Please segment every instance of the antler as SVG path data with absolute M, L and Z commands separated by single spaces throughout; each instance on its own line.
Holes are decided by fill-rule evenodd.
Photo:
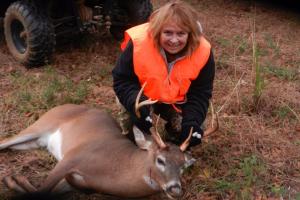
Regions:
M 212 103 L 210 100 L 211 111 L 212 115 L 211 126 L 207 129 L 205 130 L 203 135 L 206 136 L 207 136 L 215 132 L 219 129 L 219 125 L 218 116 L 216 112 L 215 113 L 214 108 Z M 215 126 L 214 123 L 214 122 L 216 122 Z
M 148 82 L 145 82 L 142 87 L 137 96 L 135 104 L 135 112 L 138 118 L 142 117 L 141 116 L 139 110 L 142 107 L 147 105 L 151 105 L 157 102 L 159 100 L 154 100 L 148 99 L 139 103 L 139 101 L 141 97 L 143 91 L 147 83 Z M 150 131 L 153 139 L 161 149 L 166 148 L 166 145 L 160 136 L 160 135 L 157 128 L 160 116 L 159 114 L 158 116 L 155 124 L 152 122 L 155 128 L 155 130 L 154 131 L 152 126 L 150 129 Z
M 141 97 L 143 91 L 147 83 L 148 82 L 145 82 L 139 92 L 136 98 L 135 105 L 135 112 L 137 117 L 140 118 L 141 116 L 139 110 L 142 107 L 147 105 L 151 105 L 157 102 L 159 100 L 151 100 L 151 98 L 148 99 L 139 103 L 139 101 Z
M 182 152 L 184 152 L 188 146 L 193 132 L 193 127 L 191 127 L 188 138 L 179 146 L 181 147 L 179 147 Z
M 211 101 L 210 100 L 211 112 L 212 114 L 211 127 L 210 127 L 204 131 L 203 135 L 206 136 L 207 136 L 217 131 L 219 127 L 218 117 L 217 113 L 215 113 L 213 105 Z M 188 146 L 192 135 L 193 130 L 193 126 L 190 130 L 190 132 L 188 138 L 180 145 L 180 149 L 181 151 L 185 151 Z M 216 124 L 214 126 L 214 122 L 215 120 Z
M 154 124 L 155 129 L 154 131 L 152 126 L 150 129 L 150 131 L 153 139 L 161 149 L 163 149 L 167 147 L 167 146 L 162 139 L 158 131 L 158 124 L 160 117 L 160 115 L 158 115 L 155 125 Z

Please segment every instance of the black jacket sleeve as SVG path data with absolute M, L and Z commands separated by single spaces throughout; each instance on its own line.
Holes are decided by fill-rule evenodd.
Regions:
M 205 120 L 209 104 L 209 100 L 212 96 L 213 84 L 215 72 L 215 64 L 213 54 L 211 50 L 210 56 L 205 66 L 204 66 L 196 79 L 192 81 L 191 85 L 187 94 L 187 102 L 182 105 L 182 127 L 200 127 Z
M 133 44 L 130 40 L 125 49 L 121 54 L 117 61 L 116 65 L 112 72 L 113 78 L 113 87 L 116 94 L 119 99 L 120 102 L 125 108 L 128 111 L 132 114 L 134 113 L 134 106 L 136 97 L 141 87 L 139 83 L 137 75 L 134 73 L 133 62 Z M 145 95 L 141 99 L 141 100 L 145 99 Z

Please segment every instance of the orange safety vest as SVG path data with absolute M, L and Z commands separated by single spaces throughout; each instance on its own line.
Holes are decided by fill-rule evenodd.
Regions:
M 144 89 L 144 94 L 149 98 L 170 104 L 183 102 L 190 86 L 191 82 L 197 78 L 201 70 L 207 62 L 210 54 L 211 44 L 201 35 L 199 47 L 193 52 L 191 56 L 187 56 L 175 63 L 169 74 L 168 73 L 166 64 L 163 57 L 154 45 L 154 41 L 148 32 L 148 27 L 149 23 L 145 23 L 131 28 L 126 31 L 124 40 L 121 45 L 121 49 L 124 50 L 129 40 L 131 39 L 133 43 L 133 57 L 134 71 L 138 78 L 141 85 L 147 82 L 147 84 Z

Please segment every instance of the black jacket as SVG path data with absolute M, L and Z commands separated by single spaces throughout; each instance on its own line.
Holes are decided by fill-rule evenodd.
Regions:
M 195 126 L 200 127 L 205 119 L 207 111 L 209 104 L 209 100 L 212 95 L 213 83 L 215 72 L 215 64 L 212 51 L 211 50 L 210 56 L 206 64 L 202 69 L 200 73 L 196 79 L 191 83 L 189 90 L 187 94 L 187 102 L 181 105 L 182 113 L 182 127 L 187 126 Z M 125 108 L 127 110 L 132 114 L 134 113 L 134 105 L 136 97 L 141 87 L 137 76 L 134 72 L 133 63 L 133 45 L 132 41 L 129 41 L 125 49 L 120 56 L 117 62 L 115 67 L 112 72 L 113 78 L 113 88 L 121 103 Z M 144 95 L 141 99 L 147 99 Z

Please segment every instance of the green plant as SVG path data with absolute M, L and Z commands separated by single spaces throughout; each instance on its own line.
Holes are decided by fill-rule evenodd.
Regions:
M 282 106 L 278 108 L 273 111 L 274 114 L 281 119 L 283 119 L 287 117 L 290 112 L 290 109 L 286 106 Z
M 21 113 L 34 112 L 40 109 L 44 109 L 48 110 L 54 106 L 66 103 L 74 103 L 78 104 L 83 102 L 88 94 L 89 90 L 88 86 L 83 80 L 77 84 L 73 83 L 72 80 L 65 76 L 57 73 L 54 69 L 49 66 L 45 70 L 45 72 L 39 76 L 32 75 L 28 77 L 15 75 L 11 76 L 14 83 L 15 88 L 14 93 L 9 100 Z
M 279 197 L 281 198 L 285 196 L 286 196 L 287 192 L 285 187 L 278 185 L 273 184 L 272 186 L 271 184 L 271 188 L 270 188 L 273 195 L 277 196 L 275 197 Z
M 231 41 L 227 39 L 223 38 L 218 38 L 217 41 L 222 47 L 227 47 L 231 45 Z
M 248 49 L 249 48 L 248 45 L 247 40 L 239 35 L 236 35 L 233 40 L 235 41 L 233 42 L 237 43 L 237 46 L 235 52 L 236 50 L 238 54 L 241 54 L 245 52 L 247 48 Z
M 61 91 L 64 86 L 63 87 L 63 82 L 59 81 L 57 78 L 53 78 L 50 82 L 51 83 L 46 84 L 45 87 L 42 92 L 42 98 L 45 102 L 46 103 L 48 108 L 52 107 L 55 103 L 56 95 L 57 94 Z
M 258 179 L 260 174 L 265 171 L 265 168 L 261 160 L 258 159 L 256 155 L 251 155 L 242 159 L 239 165 L 241 171 L 243 175 L 243 179 L 244 185 L 248 187 L 256 183 Z
M 72 102 L 77 104 L 83 102 L 86 97 L 88 94 L 88 86 L 86 82 L 82 81 L 83 82 L 80 82 L 74 92 L 74 97 Z
M 259 56 L 263 55 L 257 45 L 256 40 L 256 29 L 255 14 L 253 18 L 252 37 L 252 67 L 255 73 L 255 77 L 254 84 L 255 85 L 253 95 L 253 100 L 255 109 L 256 109 L 259 103 L 260 97 L 261 97 L 264 85 L 264 75 L 263 75 L 261 66 L 259 62 Z
M 298 193 L 294 196 L 296 196 L 296 200 L 300 200 L 300 193 Z
M 269 34 L 265 34 L 264 37 L 269 48 L 273 49 L 275 55 L 278 56 L 280 53 L 280 49 L 279 45 L 275 43 L 271 35 Z
M 230 190 L 238 191 L 240 189 L 240 185 L 236 183 L 228 181 L 224 179 L 220 179 L 222 180 L 216 180 L 215 183 L 215 189 L 222 191 L 222 192 Z
M 268 65 L 263 67 L 265 72 L 266 72 L 275 76 L 280 79 L 285 80 L 292 81 L 297 79 L 298 75 L 297 71 L 296 70 L 288 69 L 283 67 L 279 67 Z
M 262 68 L 258 60 L 259 56 L 259 52 L 257 50 L 255 43 L 253 45 L 253 64 L 255 71 L 255 77 L 254 86 L 255 84 L 253 96 L 255 108 L 259 103 L 259 101 L 263 91 L 264 85 L 264 74 L 262 70 Z

